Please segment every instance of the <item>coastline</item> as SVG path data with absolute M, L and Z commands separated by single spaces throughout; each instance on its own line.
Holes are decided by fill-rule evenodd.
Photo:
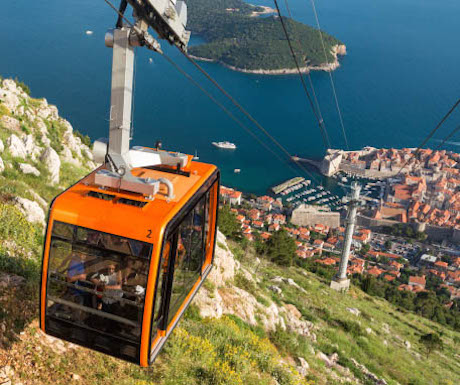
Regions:
M 251 74 L 274 75 L 286 75 L 297 74 L 297 68 L 285 68 L 273 70 L 259 69 L 254 69 L 254 70 L 236 67 L 217 60 L 190 55 L 194 59 L 199 61 L 210 62 L 214 62 L 219 64 L 234 71 Z M 347 53 L 345 44 L 333 46 L 332 53 L 335 59 L 334 62 L 325 64 L 318 66 L 310 66 L 300 67 L 300 71 L 303 73 L 308 73 L 311 71 L 321 71 L 330 72 L 338 68 L 340 65 L 338 58 L 339 55 L 344 57 Z

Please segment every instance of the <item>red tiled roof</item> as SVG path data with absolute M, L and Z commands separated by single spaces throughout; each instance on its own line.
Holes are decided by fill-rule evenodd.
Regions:
M 426 281 L 425 276 L 420 276 L 422 277 L 416 276 L 410 276 L 409 279 L 409 284 L 415 284 L 419 285 L 424 286 L 426 285 Z

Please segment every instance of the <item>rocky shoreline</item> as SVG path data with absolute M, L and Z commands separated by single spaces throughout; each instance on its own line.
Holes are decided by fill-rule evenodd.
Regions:
M 193 59 L 206 62 L 215 62 L 221 65 L 234 71 L 251 74 L 272 75 L 289 75 L 298 73 L 296 68 L 285 68 L 273 70 L 259 69 L 255 69 L 255 70 L 240 68 L 226 64 L 226 63 L 212 59 L 194 56 L 195 55 L 190 55 Z M 345 56 L 347 53 L 346 46 L 342 44 L 333 46 L 332 53 L 335 59 L 334 62 L 325 64 L 318 66 L 310 66 L 300 67 L 300 71 L 303 73 L 308 73 L 311 71 L 321 71 L 330 72 L 338 68 L 340 65 L 338 58 L 338 56 Z

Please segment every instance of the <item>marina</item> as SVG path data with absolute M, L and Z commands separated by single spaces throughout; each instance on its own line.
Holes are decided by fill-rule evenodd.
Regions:
M 294 208 L 302 204 L 319 205 L 334 211 L 341 210 L 347 202 L 346 196 L 342 196 L 337 192 L 335 193 L 321 185 L 313 186 L 312 181 L 299 177 L 290 179 L 283 183 L 274 187 L 271 189 L 275 196 L 280 197 L 284 203 L 290 205 Z M 352 181 L 357 180 L 363 185 L 363 198 L 371 205 L 378 205 L 380 201 L 384 197 L 386 181 L 358 177 L 348 173 L 340 172 L 329 178 L 335 181 L 336 185 L 342 187 L 343 192 L 348 190 Z

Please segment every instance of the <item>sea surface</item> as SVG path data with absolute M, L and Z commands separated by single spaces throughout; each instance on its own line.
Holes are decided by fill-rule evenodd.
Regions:
M 460 35 L 459 30 L 460 0 L 319 0 L 316 4 L 322 28 L 345 43 L 349 54 L 340 59 L 341 67 L 333 73 L 350 149 L 359 149 L 367 145 L 379 147 L 416 147 L 460 96 Z M 46 97 L 75 128 L 95 139 L 108 135 L 108 118 L 110 91 L 111 50 L 104 46 L 104 33 L 115 25 L 116 15 L 102 0 L 63 1 L 59 0 L 34 1 L 17 0 L 4 5 L 0 14 L 0 33 L 1 38 L 0 73 L 3 77 L 16 77 L 28 84 L 34 97 Z M 270 186 L 293 176 L 304 174 L 268 151 L 231 120 L 224 113 L 159 55 L 144 49 L 137 49 L 133 145 L 151 146 L 160 138 L 165 148 L 198 155 L 202 161 L 215 163 L 220 167 L 224 184 L 252 193 L 264 194 Z M 314 158 L 320 158 L 325 152 L 320 133 L 297 76 L 268 76 L 237 73 L 213 63 L 200 63 L 215 78 L 292 154 Z M 333 148 L 346 148 L 327 74 L 317 72 L 311 74 Z M 256 132 L 255 127 L 232 107 L 175 49 L 163 41 L 162 46 L 168 54 Z M 293 18 L 314 26 L 311 3 L 307 0 L 289 0 Z M 460 111 L 456 111 L 429 145 L 434 148 L 460 121 Z M 233 141 L 238 147 L 236 151 L 221 150 L 212 146 L 211 141 Z M 445 149 L 459 150 L 460 137 L 452 137 Z M 335 189 L 335 181 L 322 178 L 315 174 L 328 188 Z M 254 4 L 273 6 L 272 2 L 265 0 L 252 0 Z M 192 44 L 200 43 L 199 37 L 193 37 Z M 273 146 L 273 151 L 282 157 L 282 153 Z M 235 168 L 242 169 L 240 174 L 232 173 Z M 86 35 L 85 30 L 93 30 L 93 35 Z

